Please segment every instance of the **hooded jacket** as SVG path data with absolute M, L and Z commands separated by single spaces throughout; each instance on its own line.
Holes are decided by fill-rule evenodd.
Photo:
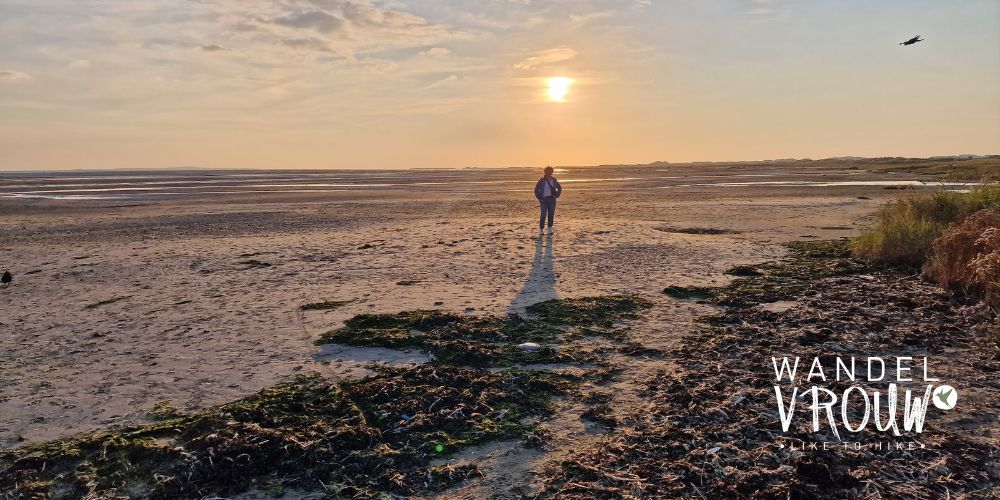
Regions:
M 555 177 L 551 177 L 549 182 L 552 194 L 557 199 L 561 194 L 562 189 L 560 184 Z M 544 176 L 536 184 L 534 192 L 535 195 L 538 200 L 542 200 L 544 191 L 544 184 L 546 181 Z

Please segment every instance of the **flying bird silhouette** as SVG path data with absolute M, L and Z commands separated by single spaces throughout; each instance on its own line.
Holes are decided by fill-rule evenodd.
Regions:
M 948 400 L 952 394 L 953 390 L 950 390 L 946 392 L 945 391 L 941 391 L 938 395 L 938 397 L 943 403 L 947 405 L 948 404 Z
M 904 42 L 901 42 L 900 45 L 911 45 L 924 40 L 920 38 L 920 34 Z

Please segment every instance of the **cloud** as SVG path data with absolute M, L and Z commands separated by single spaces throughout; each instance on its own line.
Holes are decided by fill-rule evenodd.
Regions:
M 31 76 L 27 74 L 18 71 L 8 70 L 0 70 L 0 81 L 19 81 L 30 80 Z
M 91 61 L 84 59 L 78 59 L 67 63 L 66 67 L 72 69 L 85 69 L 91 67 Z
M 284 0 L 267 3 L 268 11 L 235 8 L 225 8 L 224 14 L 230 35 L 255 42 L 268 41 L 296 49 L 312 48 L 320 50 L 333 50 L 339 53 L 350 54 L 356 51 L 380 50 L 399 47 L 427 46 L 441 41 L 473 38 L 472 34 L 430 21 L 424 17 L 396 8 L 372 5 L 365 1 L 331 0 Z M 302 31 L 309 32 L 311 38 L 318 38 L 327 42 L 322 45 L 318 43 L 286 43 L 301 38 Z M 443 56 L 442 48 L 431 48 L 425 55 Z
M 332 52 L 327 42 L 318 38 L 306 37 L 300 37 L 298 38 L 283 38 L 279 40 L 282 45 L 298 50 L 308 50 L 322 52 Z
M 751 21 L 756 22 L 768 21 L 786 19 L 790 16 L 790 10 L 784 2 L 777 2 L 773 0 L 751 0 L 747 11 L 747 15 Z
M 295 12 L 269 20 L 272 23 L 288 27 L 302 29 L 312 29 L 321 33 L 331 33 L 340 30 L 344 24 L 343 20 L 324 11 L 316 10 L 312 11 Z
M 449 49 L 442 47 L 433 47 L 423 51 L 419 54 L 429 57 L 433 57 L 437 58 L 450 56 L 451 52 Z
M 586 22 L 591 20 L 610 17 L 614 15 L 614 11 L 602 11 L 598 12 L 594 12 L 585 14 L 570 14 L 569 18 L 573 22 L 579 23 Z
M 452 74 L 444 78 L 431 83 L 423 88 L 423 90 L 426 90 L 458 83 L 466 79 L 455 74 Z
M 206 45 L 201 45 L 200 50 L 207 52 L 211 52 L 226 51 L 230 49 L 221 45 L 215 44 L 210 44 Z
M 396 62 L 374 59 L 366 59 L 358 62 L 366 70 L 377 73 L 388 73 L 397 70 L 399 66 Z
M 344 2 L 341 8 L 344 18 L 352 23 L 361 27 L 369 28 L 411 26 L 422 26 L 427 24 L 426 20 L 419 16 L 402 11 L 380 8 L 352 2 Z
M 511 66 L 515 69 L 524 70 L 534 70 L 541 66 L 573 59 L 577 56 L 578 52 L 572 49 L 564 47 L 559 47 L 538 52 Z

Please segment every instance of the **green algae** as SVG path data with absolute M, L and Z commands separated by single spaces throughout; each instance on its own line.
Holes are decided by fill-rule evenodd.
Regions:
M 859 261 L 850 258 L 850 239 L 833 240 L 805 241 L 787 243 L 788 254 L 781 262 L 771 262 L 753 266 L 755 274 L 733 280 L 729 285 L 715 290 L 707 302 L 718 305 L 734 307 L 773 302 L 783 300 L 792 300 L 801 296 L 810 296 L 816 293 L 814 285 L 819 279 L 860 274 L 873 271 L 870 267 Z
M 186 414 L 178 408 L 169 400 L 158 401 L 148 413 L 147 411 L 147 418 L 158 421 L 170 420 L 186 416 Z
M 253 489 L 283 492 L 288 487 L 328 490 L 331 494 L 368 498 L 386 493 L 406 495 L 427 489 L 439 489 L 477 473 L 467 467 L 428 467 L 431 459 L 477 443 L 527 436 L 535 427 L 527 418 L 551 411 L 551 396 L 568 392 L 576 381 L 568 376 L 541 372 L 519 371 L 490 372 L 443 366 L 402 369 L 382 368 L 368 378 L 336 384 L 317 375 L 305 376 L 232 403 L 148 425 L 94 433 L 21 447 L 0 453 L 0 496 L 31 498 L 128 497 L 162 498 L 223 496 Z
M 730 306 L 765 303 L 791 299 L 802 294 L 810 294 L 811 284 L 820 279 L 838 276 L 846 276 L 872 271 L 866 264 L 851 258 L 850 239 L 789 242 L 784 245 L 788 250 L 788 255 L 779 262 L 770 262 L 752 266 L 734 266 L 724 273 L 738 277 L 725 287 L 667 286 L 662 293 L 679 300 L 696 300 L 715 305 Z
M 517 315 L 478 317 L 461 315 L 434 310 L 418 310 L 389 314 L 362 314 L 347 320 L 344 327 L 322 335 L 316 344 L 332 343 L 359 346 L 373 346 L 397 349 L 421 349 L 433 354 L 437 363 L 467 366 L 507 366 L 517 364 L 574 362 L 592 360 L 590 356 L 571 347 L 553 347 L 566 339 L 581 335 L 606 335 L 620 339 L 623 333 L 616 325 L 620 322 L 638 317 L 638 312 L 652 306 L 648 301 L 632 295 L 615 295 L 546 301 L 527 307 L 528 319 Z M 526 342 L 541 344 L 542 348 L 532 351 L 519 349 L 518 345 Z
M 600 335 L 621 340 L 630 351 L 640 345 L 627 341 L 621 322 L 635 318 L 652 303 L 634 296 L 623 295 L 547 301 L 528 307 L 529 316 L 479 317 L 426 310 L 387 314 L 362 314 L 349 319 L 343 328 L 324 335 L 317 343 L 329 342 L 427 350 L 435 355 L 436 362 L 415 368 L 376 367 L 373 375 L 359 380 L 336 383 L 316 375 L 301 377 L 240 400 L 194 413 L 182 413 L 165 401 L 155 406 L 149 415 L 158 421 L 148 425 L 101 431 L 0 452 L 0 496 L 27 498 L 133 497 L 150 498 L 194 498 L 229 495 L 250 491 L 279 495 L 290 490 L 323 491 L 332 497 L 371 498 L 436 492 L 480 473 L 474 465 L 430 466 L 432 460 L 490 441 L 516 439 L 541 448 L 545 434 L 533 421 L 553 411 L 553 396 L 577 397 L 577 387 L 586 380 L 607 381 L 618 369 L 602 365 L 599 351 L 584 352 L 562 344 L 567 338 Z M 487 371 L 454 366 L 502 366 L 506 365 L 594 360 L 599 367 L 584 375 L 519 370 Z M 537 342 L 544 346 L 535 352 L 518 349 L 520 342 Z

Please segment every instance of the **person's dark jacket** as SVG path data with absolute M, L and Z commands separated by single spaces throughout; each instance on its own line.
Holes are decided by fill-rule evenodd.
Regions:
M 560 183 L 553 176 L 549 179 L 552 195 L 557 199 L 561 194 L 562 189 Z M 545 177 L 542 177 L 536 184 L 534 192 L 535 195 L 538 200 L 542 200 L 544 191 L 544 184 L 546 181 Z

